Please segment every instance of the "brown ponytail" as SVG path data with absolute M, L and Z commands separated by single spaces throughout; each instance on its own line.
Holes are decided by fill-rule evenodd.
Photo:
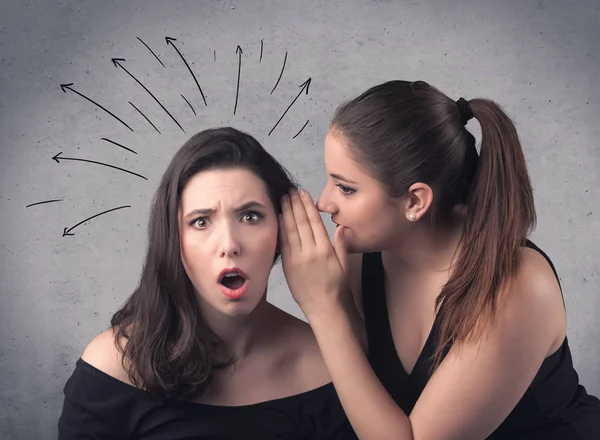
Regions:
M 522 149 L 515 127 L 509 118 L 495 102 L 483 99 L 475 99 L 468 102 L 474 117 L 480 123 L 482 135 L 481 149 L 478 166 L 467 201 L 467 219 L 461 245 L 462 249 L 453 268 L 453 274 L 435 302 L 440 323 L 438 345 L 435 352 L 433 366 L 437 367 L 447 346 L 456 342 L 461 342 L 480 335 L 476 330 L 494 315 L 500 296 L 516 273 L 519 249 L 536 223 L 533 194 Z
M 478 329 L 494 316 L 501 295 L 517 271 L 517 253 L 536 221 L 532 191 L 521 146 L 514 124 L 496 103 L 483 99 L 472 99 L 466 107 L 480 123 L 482 134 L 481 154 L 477 156 L 474 137 L 465 127 L 465 101 L 456 102 L 425 82 L 391 81 L 373 87 L 336 110 L 331 127 L 347 140 L 357 162 L 362 164 L 382 185 L 391 197 L 404 196 L 411 185 L 419 181 L 427 184 L 434 190 L 434 200 L 428 215 L 433 226 L 451 220 L 454 205 L 467 205 L 467 221 L 451 277 L 435 302 L 439 323 L 436 348 L 432 361 L 433 370 L 439 365 L 448 347 L 480 335 Z

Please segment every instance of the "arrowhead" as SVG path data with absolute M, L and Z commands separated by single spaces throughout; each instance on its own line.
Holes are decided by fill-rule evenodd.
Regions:
M 120 67 L 119 61 L 120 62 L 124 62 L 127 60 L 120 58 L 112 58 L 111 60 L 115 66 L 116 67 Z
M 62 237 L 69 236 L 73 236 L 74 234 L 67 232 L 70 230 L 66 227 L 64 227 Z
M 51 158 L 54 160 L 58 163 L 60 163 L 58 159 L 58 157 L 63 153 L 61 152 L 60 152 L 53 157 Z
M 173 44 L 172 41 L 178 41 L 174 38 L 170 37 L 165 37 L 165 40 L 167 45 L 172 44 Z
M 306 94 L 308 94 L 308 93 L 312 78 L 309 78 L 309 79 L 299 86 L 299 87 L 307 89 L 306 90 Z
M 243 52 L 242 48 L 238 45 L 237 46 L 236 51 L 236 55 L 239 51 L 240 54 L 243 54 Z
M 65 87 L 66 88 L 68 88 L 73 85 L 73 83 L 69 83 L 67 84 L 61 84 L 60 86 L 62 90 L 62 91 L 66 93 Z

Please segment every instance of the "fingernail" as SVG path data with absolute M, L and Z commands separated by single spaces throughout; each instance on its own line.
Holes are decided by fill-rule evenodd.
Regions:
M 286 194 L 284 194 L 282 198 L 282 202 L 285 203 L 287 203 L 289 199 L 288 195 Z

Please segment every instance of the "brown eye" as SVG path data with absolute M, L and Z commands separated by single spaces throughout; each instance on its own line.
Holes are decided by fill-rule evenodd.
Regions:
M 208 221 L 207 219 L 202 217 L 195 220 L 194 219 L 193 225 L 198 228 L 201 229 L 203 229 L 207 227 L 208 225 Z
M 262 218 L 262 215 L 256 212 L 249 212 L 244 214 L 242 218 L 244 222 L 249 223 L 254 223 L 258 221 L 258 220 Z

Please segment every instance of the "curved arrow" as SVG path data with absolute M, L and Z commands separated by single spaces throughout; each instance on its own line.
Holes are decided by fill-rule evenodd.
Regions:
M 292 102 L 285 111 L 271 130 L 268 135 L 269 137 L 271 134 L 292 106 L 304 91 L 308 94 L 310 84 L 312 79 L 310 78 L 298 87 L 301 87 L 301 89 L 297 96 L 296 96 Z
M 146 180 L 148 180 L 147 178 L 141 175 L 128 170 L 111 165 L 95 161 L 85 159 L 65 157 L 62 157 L 62 152 L 57 153 L 55 156 L 51 158 L 56 161 L 58 163 L 60 163 L 59 158 L 60 155 L 60 160 L 66 160 L 86 162 L 97 164 L 112 168 L 128 173 L 135 175 L 142 178 Z
M 112 58 L 111 60 L 115 66 L 115 67 L 119 67 L 123 70 L 137 82 L 159 105 L 169 116 L 179 127 L 185 134 L 184 129 L 165 107 L 146 87 L 144 84 L 143 84 L 133 75 L 124 67 L 121 64 L 121 62 L 125 62 L 127 60 L 120 58 Z
M 80 225 L 94 218 L 113 211 L 125 208 L 127 208 L 131 207 L 130 205 L 127 205 L 115 208 L 100 213 L 86 219 L 69 228 L 65 227 L 64 226 L 62 237 L 69 236 L 73 236 L 74 234 L 69 232 L 71 231 Z
M 66 89 L 67 89 L 73 92 L 96 105 L 116 119 L 124 125 L 130 130 L 133 132 L 134 131 L 131 127 L 118 117 L 114 114 L 105 108 L 101 105 L 84 95 L 70 87 L 74 84 L 73 83 L 70 83 L 66 84 L 61 84 L 60 86 L 63 92 L 66 93 Z
M 206 100 L 203 92 L 194 74 L 189 65 L 179 50 L 173 43 L 173 41 L 178 41 L 174 38 L 170 37 L 165 37 L 165 42 L 166 40 L 167 45 L 171 45 L 176 51 L 179 55 L 185 64 L 193 78 L 200 92 L 202 97 L 205 104 L 206 107 L 207 105 Z M 216 59 L 216 51 L 215 53 L 215 61 Z

